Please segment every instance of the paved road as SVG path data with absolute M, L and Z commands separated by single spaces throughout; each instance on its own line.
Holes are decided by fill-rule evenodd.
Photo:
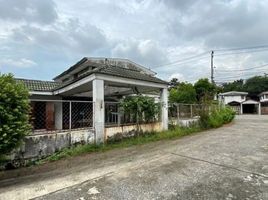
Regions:
M 268 116 L 260 116 L 250 115 L 248 116 L 238 116 L 234 123 L 218 129 L 208 131 L 173 141 L 165 141 L 98 154 L 88 155 L 68 161 L 61 161 L 57 164 L 58 168 L 48 172 L 37 173 L 29 176 L 1 181 L 0 199 L 26 199 L 30 198 L 43 199 L 68 199 L 72 200 L 79 199 L 188 199 L 223 199 L 227 200 L 238 199 L 268 199 Z M 40 171 L 45 170 L 40 167 Z

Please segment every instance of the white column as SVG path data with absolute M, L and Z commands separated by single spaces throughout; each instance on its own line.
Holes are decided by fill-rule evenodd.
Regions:
M 243 104 L 241 102 L 240 107 L 240 113 L 242 116 L 243 112 Z
M 62 102 L 56 102 L 54 103 L 55 117 L 55 129 L 60 130 L 62 130 L 62 122 L 63 124 L 62 119 L 63 121 L 62 112 Z
M 163 130 L 167 130 L 168 128 L 168 90 L 167 88 L 163 88 L 162 90 L 161 88 L 161 106 L 162 106 L 161 110 L 161 114 L 162 128 Z
M 261 103 L 259 103 L 258 106 L 258 110 L 259 110 L 258 114 L 261 115 Z
M 95 142 L 98 143 L 103 143 L 105 139 L 104 130 L 105 132 L 104 122 L 105 124 L 104 115 L 104 81 L 102 80 L 95 79 L 92 84 L 93 88 L 93 106 L 94 110 L 93 123 L 95 130 L 95 136 L 96 134 Z

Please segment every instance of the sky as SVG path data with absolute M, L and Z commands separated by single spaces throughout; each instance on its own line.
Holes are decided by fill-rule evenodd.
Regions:
M 214 64 L 215 68 L 215 80 L 219 82 L 248 77 L 254 75 L 261 75 L 266 71 L 265 64 L 268 63 L 267 49 L 262 51 L 227 55 L 221 55 L 223 49 L 268 45 L 268 0 L 220 0 L 214 1 L 198 0 L 77 0 L 0 0 L 0 73 L 13 73 L 15 77 L 45 80 L 50 80 L 84 57 L 110 57 L 127 58 L 157 72 L 157 76 L 166 80 L 177 78 L 181 81 L 193 82 L 200 78 L 210 77 L 210 51 L 215 50 Z M 186 60 L 190 57 L 194 57 L 195 59 Z M 243 70 L 249 68 L 256 68 L 251 70 Z

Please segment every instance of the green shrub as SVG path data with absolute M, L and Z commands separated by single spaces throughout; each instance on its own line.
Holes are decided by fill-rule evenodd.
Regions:
M 8 153 L 18 146 L 22 140 L 30 131 L 29 118 L 28 116 L 30 108 L 28 98 L 28 91 L 23 84 L 17 83 L 11 74 L 0 74 L 0 89 L 1 87 L 0 94 L 0 155 L 4 155 L 4 154 Z
M 149 122 L 154 121 L 159 117 L 160 113 L 160 107 L 159 103 L 155 103 L 154 99 L 150 97 L 139 95 L 135 96 L 129 96 L 125 98 L 121 101 L 120 106 L 123 110 L 125 114 L 130 116 L 136 123 L 143 122 Z
M 227 107 L 218 107 L 220 108 L 215 108 L 210 111 L 208 109 L 206 110 L 203 109 L 200 113 L 200 126 L 205 129 L 212 128 L 216 128 L 222 126 L 222 125 L 230 122 L 234 119 L 235 115 L 235 113 L 231 108 Z

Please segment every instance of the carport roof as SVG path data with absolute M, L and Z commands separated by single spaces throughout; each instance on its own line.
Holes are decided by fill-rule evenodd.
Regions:
M 259 104 L 259 102 L 254 100 L 249 100 L 242 102 L 242 104 Z

